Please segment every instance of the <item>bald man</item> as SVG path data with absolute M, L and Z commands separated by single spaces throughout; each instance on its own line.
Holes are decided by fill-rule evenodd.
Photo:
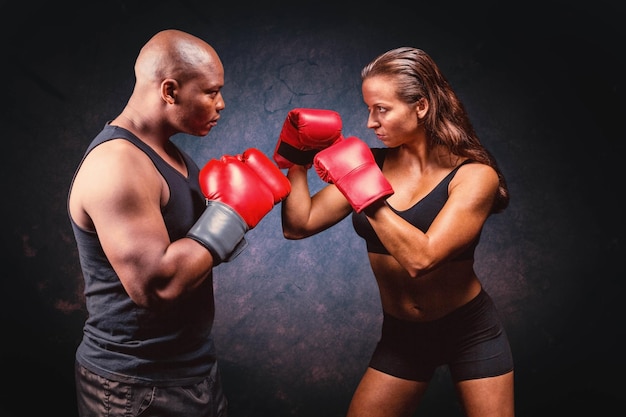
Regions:
M 83 338 L 76 351 L 76 384 L 79 415 L 85 417 L 122 415 L 206 417 L 227 416 L 227 401 L 223 393 L 211 331 L 214 318 L 213 267 L 232 258 L 241 251 L 245 231 L 254 226 L 243 221 L 236 209 L 248 204 L 239 190 L 222 190 L 221 195 L 241 194 L 231 198 L 239 207 L 229 207 L 230 201 L 210 204 L 199 179 L 200 170 L 191 158 L 169 139 L 178 132 L 203 137 L 216 125 L 225 106 L 221 92 L 224 82 L 224 69 L 216 51 L 203 40 L 179 30 L 165 30 L 154 35 L 142 48 L 136 60 L 134 90 L 122 112 L 105 126 L 89 145 L 72 181 L 68 198 L 69 217 L 77 243 L 85 284 L 86 307 L 89 315 L 84 327 Z M 245 169 L 237 158 L 230 158 L 236 169 Z

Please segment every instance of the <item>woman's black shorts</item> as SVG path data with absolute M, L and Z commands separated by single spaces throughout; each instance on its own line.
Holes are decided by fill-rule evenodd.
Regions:
M 413 322 L 400 320 L 384 313 L 381 337 L 370 361 L 369 366 L 380 371 L 400 378 L 425 382 L 430 381 L 437 367 L 447 365 L 454 381 L 482 378 L 505 374 L 512 370 L 514 366 L 510 345 L 494 304 L 489 295 L 483 290 L 476 298 L 444 317 L 430 322 Z

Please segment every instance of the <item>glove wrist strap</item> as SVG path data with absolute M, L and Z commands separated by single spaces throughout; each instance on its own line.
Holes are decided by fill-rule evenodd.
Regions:
M 214 265 L 224 262 L 229 262 L 241 253 L 247 245 L 247 243 L 244 237 L 248 229 L 247 225 L 238 213 L 227 205 L 217 201 L 209 200 L 205 210 L 186 236 L 197 241 L 210 251 L 214 259 Z
M 289 161 L 297 165 L 301 165 L 305 166 L 311 164 L 315 156 L 319 151 L 318 149 L 302 150 L 295 147 L 285 142 L 280 142 L 277 149 L 277 153 Z

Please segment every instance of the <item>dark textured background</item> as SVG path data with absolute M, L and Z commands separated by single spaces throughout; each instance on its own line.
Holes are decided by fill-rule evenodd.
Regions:
M 421 47 L 433 56 L 463 100 L 484 144 L 496 155 L 509 183 L 512 198 L 509 210 L 488 220 L 478 252 L 477 270 L 502 313 L 516 359 L 516 399 L 518 416 L 603 415 L 625 406 L 624 370 L 623 338 L 624 242 L 622 162 L 625 136 L 623 17 L 615 1 L 599 0 L 586 7 L 555 0 L 536 2 L 415 2 L 410 6 L 396 6 L 391 2 L 333 3 L 320 1 L 246 6 L 233 1 L 93 1 L 71 6 L 49 1 L 0 2 L 2 62 L 2 205 L 2 366 L 1 417 L 35 416 L 39 406 L 61 416 L 74 417 L 73 357 L 85 315 L 78 258 L 65 209 L 69 181 L 88 143 L 108 119 L 115 117 L 125 104 L 133 84 L 132 64 L 141 45 L 159 29 L 180 28 L 205 39 L 216 48 L 226 68 L 225 109 L 219 125 L 205 138 L 181 136 L 175 140 L 202 165 L 209 159 L 255 146 L 270 156 L 287 111 L 295 107 L 331 108 L 342 113 L 345 134 L 358 136 L 375 146 L 376 138 L 365 126 L 367 113 L 360 94 L 359 69 L 380 52 L 402 45 Z M 295 242 L 282 239 L 278 207 L 248 234 L 249 248 L 236 260 L 215 269 L 217 306 L 215 336 L 233 416 L 342 416 L 377 339 L 381 314 L 376 286 L 363 247 L 347 220 L 315 237 Z M 450 383 L 444 371 L 438 373 L 417 416 L 460 416 Z M 322 184 L 312 175 L 313 188 Z

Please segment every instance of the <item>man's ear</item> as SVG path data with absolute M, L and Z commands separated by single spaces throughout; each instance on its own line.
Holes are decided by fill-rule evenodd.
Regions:
M 179 86 L 177 80 L 169 78 L 162 81 L 161 86 L 161 96 L 164 101 L 169 104 L 175 104 L 177 95 Z

